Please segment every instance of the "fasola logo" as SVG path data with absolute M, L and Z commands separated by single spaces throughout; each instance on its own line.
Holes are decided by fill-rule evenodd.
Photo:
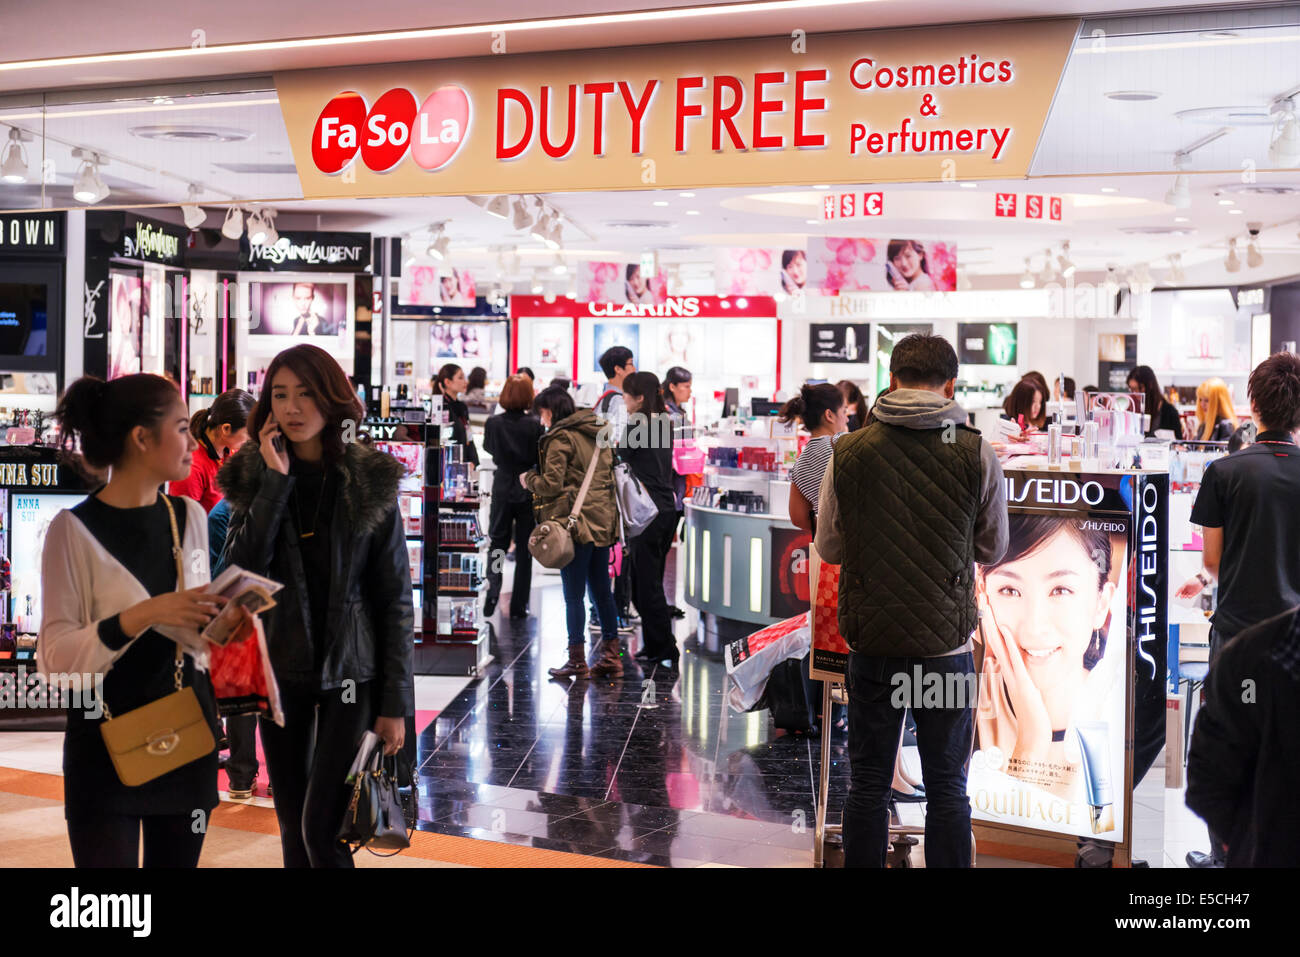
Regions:
M 363 163 L 372 172 L 385 173 L 395 168 L 409 151 L 415 163 L 425 171 L 436 171 L 451 161 L 465 141 L 470 120 L 470 102 L 467 92 L 458 86 L 448 85 L 437 89 L 420 105 L 413 93 L 403 88 L 388 90 L 368 108 L 362 93 L 348 91 L 333 97 L 319 115 L 313 132 L 312 155 L 317 169 L 328 175 L 339 174 L 351 164 L 359 152 Z

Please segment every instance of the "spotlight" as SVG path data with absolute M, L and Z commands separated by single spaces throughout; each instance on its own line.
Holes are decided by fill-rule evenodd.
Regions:
M 279 235 L 273 224 L 273 220 L 276 214 L 274 210 L 262 207 L 255 210 L 249 214 L 247 228 L 250 245 L 267 246 L 274 246 L 279 240 Z
M 562 221 L 556 216 L 552 230 L 545 240 L 546 245 L 551 249 L 555 250 L 559 250 L 563 247 L 562 232 Z
M 1046 284 L 1053 281 L 1056 275 L 1053 262 L 1053 257 L 1049 247 L 1045 251 L 1045 259 L 1043 267 L 1041 271 L 1038 275 L 1038 280 Z
M 486 212 L 498 218 L 507 219 L 510 211 L 510 201 L 509 196 L 504 194 L 494 197 L 484 208 Z
M 1233 273 L 1239 271 L 1241 267 L 1241 263 L 1237 253 L 1237 240 L 1234 238 L 1229 240 L 1227 256 L 1224 263 L 1226 271 Z
M 568 271 L 568 268 L 564 261 L 563 257 L 557 253 L 552 267 L 552 271 L 555 275 L 562 276 L 567 275 Z
M 550 234 L 551 226 L 551 217 L 544 205 L 539 199 L 538 204 L 538 213 L 534 224 L 530 232 L 531 238 L 539 242 L 545 243 Z
M 19 184 L 26 182 L 28 174 L 28 164 L 23 145 L 23 135 L 17 128 L 11 128 L 8 136 L 9 144 L 5 151 L 3 162 L 0 166 L 0 180 L 6 183 Z
M 1250 238 L 1248 242 L 1247 255 L 1247 265 L 1251 268 L 1257 268 L 1263 264 L 1264 258 L 1259 247 L 1259 235 L 1262 224 L 1256 223 L 1250 223 L 1248 226 Z
M 1275 122 L 1273 134 L 1268 153 L 1269 165 L 1276 167 L 1293 167 L 1300 166 L 1300 129 L 1297 124 L 1294 102 L 1288 98 L 1280 108 L 1278 118 Z
M 512 225 L 515 230 L 521 231 L 527 228 L 531 224 L 532 219 L 527 210 L 524 203 L 523 197 L 517 197 L 513 205 L 513 210 Z
M 1153 285 L 1153 279 L 1149 269 L 1148 263 L 1144 262 L 1139 264 L 1133 270 L 1131 275 L 1133 283 L 1142 286 L 1146 286 Z
M 1022 289 L 1031 289 L 1035 287 L 1036 280 L 1030 265 L 1030 257 L 1025 257 L 1025 271 L 1020 280 L 1019 284 Z
M 544 283 L 541 274 L 538 270 L 534 270 L 531 288 L 532 295 L 541 295 L 544 291 Z
M 1181 259 L 1181 253 L 1174 253 L 1169 256 L 1170 268 L 1170 273 L 1169 278 L 1172 283 L 1180 283 L 1184 282 L 1186 278 Z
M 446 236 L 445 229 L 445 225 L 439 224 L 426 251 L 427 255 L 432 259 L 441 260 L 445 259 L 449 246 L 449 237 Z
M 238 241 L 243 234 L 244 226 L 243 209 L 237 206 L 231 206 L 228 210 L 221 232 L 224 237 L 233 241 Z
M 1165 202 L 1177 209 L 1186 209 L 1191 207 L 1190 178 L 1184 171 L 1185 163 L 1179 158 L 1175 163 L 1179 171 L 1175 178 L 1174 186 L 1165 194 Z
M 466 196 L 465 198 L 473 204 L 482 208 L 487 206 L 489 202 L 489 197 L 485 196 Z
M 207 218 L 207 213 L 196 203 L 199 193 L 198 187 L 191 183 L 188 189 L 186 197 L 186 203 L 181 206 L 185 224 L 188 229 L 195 230 L 199 229 Z
M 74 157 L 83 160 L 74 183 L 73 194 L 78 201 L 89 204 L 97 203 L 108 197 L 111 192 L 100 176 L 99 168 L 102 163 L 98 155 L 82 150 L 73 150 Z
M 1070 258 L 1070 242 L 1067 240 L 1062 243 L 1062 253 L 1058 258 L 1059 271 L 1061 276 L 1068 279 L 1073 276 L 1077 268 Z

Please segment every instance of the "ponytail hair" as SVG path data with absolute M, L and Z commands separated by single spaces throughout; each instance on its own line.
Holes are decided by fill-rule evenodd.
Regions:
M 644 404 L 640 411 L 646 415 L 666 413 L 667 411 L 659 380 L 652 372 L 637 372 L 627 377 L 623 384 L 623 392 L 641 398 Z
M 204 442 L 208 429 L 229 425 L 232 433 L 237 432 L 246 427 L 248 419 L 257 402 L 250 393 L 241 389 L 231 389 L 218 396 L 209 408 L 199 410 L 190 419 L 190 429 L 197 441 Z
M 121 463 L 130 433 L 138 426 L 157 431 L 170 407 L 181 398 L 177 385 L 164 377 L 151 374 L 134 374 L 107 381 L 90 375 L 75 380 L 64 392 L 54 414 L 61 427 L 60 449 L 69 454 L 79 445 L 81 467 L 92 474 Z
M 838 386 L 829 383 L 803 384 L 799 394 L 785 403 L 780 414 L 780 421 L 787 424 L 797 418 L 810 432 L 822 424 L 826 412 L 836 413 L 845 403 L 844 397 Z

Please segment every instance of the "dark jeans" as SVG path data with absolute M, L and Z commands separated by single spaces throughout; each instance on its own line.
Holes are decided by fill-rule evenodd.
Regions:
M 75 866 L 79 868 L 135 868 L 140 866 L 140 841 L 143 828 L 144 848 L 143 867 L 148 868 L 193 868 L 197 866 L 206 831 L 194 832 L 194 816 L 186 814 L 137 817 L 128 815 L 98 814 L 67 819 L 67 829 Z
M 617 615 L 611 591 L 608 567 L 610 546 L 597 547 L 589 543 L 575 546 L 573 560 L 561 569 L 562 588 L 566 606 L 568 641 L 570 646 L 585 647 L 586 611 L 584 596 L 589 591 L 601 625 L 603 640 L 618 639 Z
M 528 539 L 536 524 L 531 503 L 526 501 L 521 503 L 494 503 L 490 526 L 490 545 L 487 602 L 494 605 L 499 599 L 503 582 L 502 568 L 505 554 L 511 542 L 515 543 L 515 566 L 509 613 L 519 616 L 523 615 L 529 603 L 532 571 L 532 559 L 528 547 Z
M 345 780 L 364 732 L 373 728 L 378 714 L 373 682 L 361 682 L 345 703 L 345 688 L 317 693 L 282 685 L 280 689 L 285 722 L 283 729 L 267 719 L 260 720 L 262 738 L 281 836 L 284 867 L 350 868 L 354 865 L 349 847 L 336 839 L 351 793 Z
M 935 673 L 947 688 L 946 675 L 973 676 L 973 658 L 970 652 L 938 658 L 874 657 L 853 653 L 848 661 L 850 789 L 844 812 L 843 835 L 846 867 L 885 867 L 888 844 L 889 804 L 895 763 L 906 707 L 894 707 L 892 676 L 900 672 L 912 679 L 919 664 L 923 678 Z M 970 803 L 967 794 L 967 771 L 973 738 L 975 701 L 961 701 L 961 707 L 916 707 L 912 709 L 927 801 L 924 850 L 927 867 L 971 867 Z M 965 677 L 966 687 L 974 688 L 974 681 Z
M 664 591 L 664 577 L 667 555 L 671 547 L 677 516 L 674 511 L 661 511 L 656 519 L 639 535 L 630 542 L 630 549 L 633 560 L 631 583 L 634 601 L 641 618 L 643 645 L 656 659 L 677 658 L 678 652 L 671 628 L 671 615 Z
M 229 757 L 226 763 L 226 769 L 232 790 L 249 790 L 256 779 L 259 768 L 259 764 L 256 754 L 256 740 L 257 716 L 252 714 L 230 716 L 226 718 L 226 731 L 229 742 Z

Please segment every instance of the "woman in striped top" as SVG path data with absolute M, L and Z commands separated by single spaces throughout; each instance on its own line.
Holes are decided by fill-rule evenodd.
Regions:
M 802 385 L 799 395 L 788 401 L 782 409 L 781 421 L 787 423 L 798 418 L 811 434 L 791 472 L 790 519 L 793 524 L 813 534 L 820 487 L 830 458 L 834 439 L 847 430 L 848 409 L 843 394 L 837 386 L 827 383 Z

